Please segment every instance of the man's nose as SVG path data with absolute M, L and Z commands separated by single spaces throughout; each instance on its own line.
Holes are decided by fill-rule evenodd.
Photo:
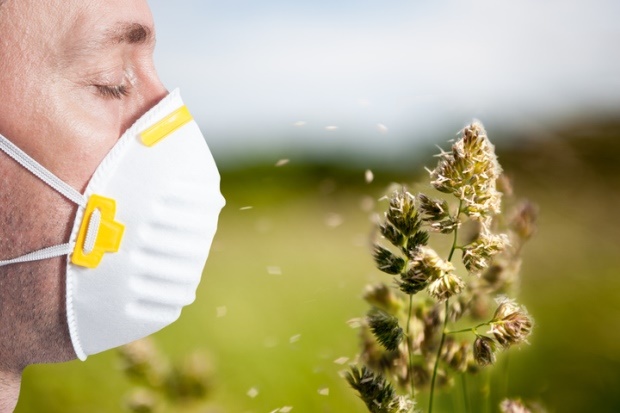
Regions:
M 155 74 L 148 79 L 148 83 L 144 85 L 145 87 L 144 101 L 143 103 L 145 107 L 143 113 L 145 112 L 156 104 L 162 99 L 169 94 L 169 91 L 165 88 L 160 79 L 156 74 Z
M 120 133 L 127 129 L 138 119 L 151 108 L 164 98 L 169 93 L 155 72 L 152 75 L 145 78 L 136 85 L 137 90 L 132 95 L 131 103 L 125 107 Z

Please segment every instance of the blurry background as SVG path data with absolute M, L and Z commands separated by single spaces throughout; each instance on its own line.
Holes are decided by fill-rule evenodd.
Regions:
M 595 0 L 494 2 L 490 0 L 419 2 L 404 0 L 332 0 L 298 1 L 276 0 L 187 1 L 173 3 L 157 0 L 151 1 L 158 32 L 156 62 L 160 74 L 168 88 L 180 87 L 190 107 L 209 138 L 209 143 L 221 164 L 239 165 L 241 158 L 256 162 L 257 155 L 270 158 L 278 154 L 339 162 L 362 156 L 379 166 L 385 166 L 387 157 L 407 160 L 420 144 L 445 140 L 474 116 L 484 121 L 488 128 L 514 131 L 562 124 L 565 120 L 615 112 L 620 105 L 620 56 L 618 52 L 620 4 L 614 0 Z
M 220 412 L 270 412 L 288 405 L 296 412 L 364 412 L 363 406 L 338 374 L 357 353 L 357 333 L 346 321 L 363 315 L 367 308 L 360 295 L 367 282 L 390 281 L 375 269 L 367 247 L 372 233 L 371 215 L 386 208 L 378 200 L 391 182 L 410 184 L 428 179 L 422 167 L 434 167 L 435 144 L 448 148 L 448 140 L 474 116 L 483 121 L 498 150 L 501 164 L 514 181 L 517 196 L 529 198 L 540 206 L 539 234 L 526 246 L 520 299 L 537 321 L 531 345 L 511 354 L 509 394 L 543 402 L 551 412 L 620 412 L 620 279 L 618 272 L 620 229 L 620 23 L 620 3 L 613 1 L 428 2 L 357 0 L 322 1 L 171 1 L 151 0 L 159 37 L 155 61 L 168 88 L 180 87 L 221 168 L 223 194 L 228 199 L 195 304 L 185 309 L 179 321 L 154 336 L 155 343 L 174 361 L 197 349 L 207 352 L 215 376 L 208 405 Z M 121 373 L 118 352 L 110 351 L 81 362 L 27 368 L 17 412 L 121 412 L 132 383 Z M 440 397 L 442 411 L 451 411 L 451 395 Z M 372 170 L 375 179 L 367 183 L 366 170 Z

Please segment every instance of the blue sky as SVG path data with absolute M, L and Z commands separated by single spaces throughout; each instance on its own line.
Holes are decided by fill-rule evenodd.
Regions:
M 397 153 L 419 141 L 443 142 L 473 117 L 481 119 L 489 129 L 544 127 L 584 113 L 617 113 L 620 108 L 620 2 L 609 0 L 432 1 L 368 0 L 169 1 L 151 0 L 158 36 L 155 62 L 167 88 L 179 87 L 217 156 L 234 157 L 250 152 L 282 154 L 304 152 Z

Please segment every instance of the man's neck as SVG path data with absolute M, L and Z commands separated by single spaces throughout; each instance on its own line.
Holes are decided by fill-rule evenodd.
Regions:
M 16 406 L 19 394 L 21 381 L 21 373 L 0 371 L 0 413 L 12 413 Z

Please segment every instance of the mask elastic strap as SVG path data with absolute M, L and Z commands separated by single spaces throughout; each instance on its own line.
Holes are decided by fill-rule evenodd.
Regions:
M 61 256 L 65 256 L 72 252 L 73 248 L 71 244 L 67 243 L 67 244 L 58 245 L 41 249 L 21 256 L 13 259 L 7 260 L 0 260 L 0 267 L 13 264 L 20 263 L 42 260 L 53 258 Z
M 62 195 L 82 208 L 86 207 L 86 200 L 84 196 L 67 184 L 44 167 L 3 136 L 0 133 L 0 149 L 17 162 L 49 186 Z M 8 260 L 0 260 L 0 267 L 12 264 L 41 260 L 69 255 L 73 250 L 74 246 L 69 243 L 48 247 Z
M 82 208 L 86 207 L 86 201 L 85 197 L 72 187 L 67 184 L 44 167 L 7 139 L 0 134 L 0 149 L 33 174 L 52 188 L 59 193 Z

